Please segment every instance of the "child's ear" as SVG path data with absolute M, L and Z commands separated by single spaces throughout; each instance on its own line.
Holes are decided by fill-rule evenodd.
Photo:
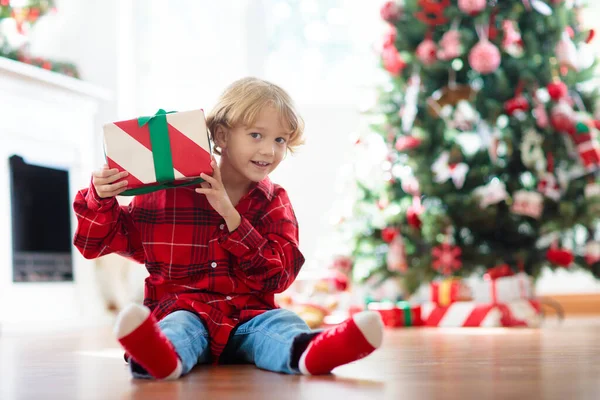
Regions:
M 228 136 L 228 132 L 227 128 L 221 125 L 217 125 L 217 126 L 215 130 L 214 137 L 215 145 L 220 148 L 222 149 L 226 148 Z

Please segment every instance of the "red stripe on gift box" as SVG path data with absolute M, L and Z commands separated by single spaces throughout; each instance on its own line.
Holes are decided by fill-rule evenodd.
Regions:
M 145 147 L 151 151 L 151 146 L 149 130 L 148 124 L 143 125 L 145 126 L 139 127 L 137 119 L 130 119 L 132 120 L 121 121 L 113 123 Z
M 168 124 L 168 129 L 174 168 L 180 172 L 185 176 L 190 177 L 199 176 L 201 172 L 212 174 L 210 167 L 211 157 L 207 150 L 206 151 L 188 137 L 172 126 Z
M 211 155 L 188 137 L 172 126 L 168 124 L 168 129 L 171 148 L 173 168 L 187 177 L 198 177 L 202 171 L 211 175 L 213 170 L 208 167 L 211 161 Z M 117 126 L 149 150 L 152 150 L 148 123 L 140 128 L 136 119 L 131 120 L 115 122 L 116 127 Z
M 142 182 L 130 173 L 127 177 L 120 179 L 117 181 L 115 181 L 115 183 L 123 180 L 127 180 L 128 181 L 127 188 L 130 189 L 136 188 L 144 186 L 143 182 Z M 112 159 L 108 157 L 105 159 L 107 160 L 107 164 L 110 169 L 115 168 L 116 168 L 120 171 L 124 171 L 126 170 Z
M 429 315 L 426 320 L 426 325 L 429 326 L 438 326 L 440 322 L 443 318 L 445 316 L 446 312 L 448 309 L 448 307 L 443 307 L 435 306 Z
M 485 318 L 488 314 L 495 306 L 489 305 L 485 306 L 476 306 L 472 311 L 464 322 L 462 326 L 465 327 L 476 327 L 480 326 Z

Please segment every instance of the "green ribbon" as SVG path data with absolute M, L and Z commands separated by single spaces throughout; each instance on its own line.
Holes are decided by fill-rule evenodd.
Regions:
M 160 108 L 153 116 L 143 116 L 138 119 L 138 126 L 142 127 L 147 124 L 149 128 L 151 147 L 157 184 L 145 186 L 124 191 L 121 195 L 130 196 L 145 194 L 164 189 L 198 184 L 204 181 L 202 178 L 196 178 L 177 183 L 173 182 L 175 180 L 171 149 L 168 131 L 167 114 L 176 113 L 172 111 L 167 112 Z
M 399 301 L 401 302 L 397 302 L 396 306 L 401 309 L 403 310 L 404 318 L 404 326 L 412 326 L 413 324 L 412 317 L 412 313 L 410 303 L 405 301 Z
M 160 108 L 154 116 L 145 116 L 138 118 L 138 126 L 142 127 L 147 124 L 149 129 L 151 146 L 154 162 L 154 166 L 157 182 L 162 183 L 175 180 L 173 165 L 169 136 L 168 131 L 167 114 L 174 113 L 174 111 L 168 112 Z

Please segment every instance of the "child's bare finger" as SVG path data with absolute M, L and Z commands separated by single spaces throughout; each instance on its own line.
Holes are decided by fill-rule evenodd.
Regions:
M 130 174 L 126 171 L 123 171 L 121 172 L 111 176 L 104 179 L 106 181 L 103 183 L 112 183 L 129 175 Z

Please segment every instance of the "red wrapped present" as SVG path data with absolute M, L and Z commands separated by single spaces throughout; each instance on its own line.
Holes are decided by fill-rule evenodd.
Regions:
M 538 301 L 530 299 L 524 299 L 505 303 L 487 304 L 472 302 L 460 302 L 454 303 L 446 307 L 441 307 L 433 303 L 425 303 L 422 307 L 422 318 L 425 326 L 436 327 L 536 327 L 540 325 L 541 319 L 541 309 Z
M 396 302 L 396 303 L 386 302 L 371 302 L 367 305 L 367 309 L 379 312 L 386 327 L 400 327 L 421 326 L 422 324 L 421 311 L 421 305 L 412 305 L 405 301 Z
M 199 177 L 201 173 L 212 174 L 211 159 L 211 148 L 203 110 L 199 109 L 185 112 L 167 112 L 160 109 L 155 115 L 111 123 L 104 125 L 104 143 L 106 159 L 109 168 L 116 168 L 120 171 L 126 171 L 130 174 L 125 178 L 128 182 L 128 190 L 121 195 L 137 195 L 177 186 L 197 184 L 203 181 Z
M 472 296 L 471 289 L 459 278 L 450 278 L 440 281 L 434 281 L 430 283 L 431 301 L 436 304 L 442 306 L 446 306 L 457 301 L 468 301 L 472 300 Z

